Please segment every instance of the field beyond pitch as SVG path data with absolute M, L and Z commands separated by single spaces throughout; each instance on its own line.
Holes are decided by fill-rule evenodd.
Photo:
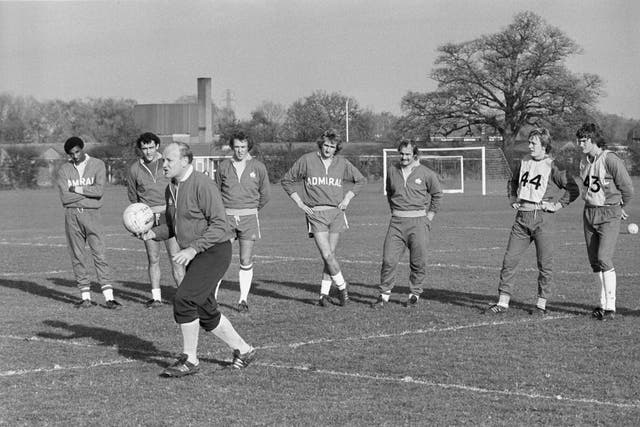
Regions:
M 238 314 L 237 248 L 219 294 L 221 310 L 248 341 L 259 349 L 258 360 L 244 371 L 230 370 L 231 351 L 210 335 L 200 334 L 201 373 L 181 379 L 164 379 L 158 375 L 181 350 L 181 339 L 169 305 L 149 311 L 142 304 L 150 296 L 143 245 L 124 231 L 120 216 L 127 204 L 124 187 L 108 187 L 103 215 L 106 228 L 107 253 L 116 281 L 116 296 L 126 307 L 117 312 L 100 307 L 79 311 L 72 306 L 79 300 L 64 236 L 63 214 L 56 190 L 0 191 L 2 215 L 0 298 L 4 306 L 0 319 L 0 425 L 337 425 L 637 425 L 640 418 L 640 340 L 639 235 L 620 233 L 615 260 L 618 277 L 618 318 L 611 322 L 597 322 L 589 316 L 598 294 L 588 267 L 582 232 L 581 200 L 558 213 L 554 295 L 549 302 L 551 315 L 543 319 L 528 314 L 537 298 L 535 252 L 532 246 L 523 259 L 512 306 L 507 314 L 496 318 L 481 312 L 496 299 L 498 276 L 513 216 L 504 196 L 446 195 L 432 232 L 427 289 L 417 308 L 408 310 L 400 303 L 407 297 L 408 260 L 404 257 L 390 306 L 379 312 L 368 307 L 377 295 L 382 244 L 388 221 L 388 208 L 379 183 L 372 183 L 352 202 L 348 212 L 350 230 L 343 235 L 337 252 L 353 301 L 348 307 L 315 307 L 322 264 L 312 240 L 307 238 L 303 216 L 278 185 L 273 185 L 273 199 L 260 215 L 263 239 L 256 244 L 255 273 L 248 314 Z M 163 296 L 170 301 L 175 292 L 166 258 L 163 254 Z M 635 222 L 640 224 L 640 204 L 637 197 L 627 211 Z M 104 303 L 98 287 L 94 286 L 93 301 Z

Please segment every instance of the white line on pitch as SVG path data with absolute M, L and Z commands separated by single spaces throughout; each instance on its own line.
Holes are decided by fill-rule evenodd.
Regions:
M 109 361 L 100 361 L 87 365 L 61 366 L 57 364 L 50 368 L 44 368 L 26 369 L 3 371 L 0 372 L 0 377 L 23 375 L 35 373 L 61 371 L 78 369 L 83 370 L 97 367 L 110 366 L 137 362 L 133 359 L 117 359 Z
M 408 376 L 400 378 L 382 375 L 364 374 L 352 372 L 342 372 L 333 370 L 319 369 L 307 366 L 284 365 L 275 363 L 263 363 L 257 362 L 255 365 L 274 368 L 301 371 L 334 376 L 345 377 L 368 380 L 389 382 L 414 384 L 447 389 L 455 389 L 468 392 L 484 394 L 494 394 L 515 397 L 522 397 L 532 399 L 541 399 L 552 400 L 563 402 L 585 404 L 592 404 L 622 408 L 640 408 L 640 402 L 635 401 L 627 402 L 613 402 L 594 399 L 575 397 L 568 397 L 560 395 L 547 395 L 536 393 L 529 393 L 518 391 L 486 389 L 487 388 L 450 383 L 440 383 L 432 381 L 413 378 Z
M 531 323 L 537 321 L 551 321 L 576 317 L 576 315 L 563 315 L 561 316 L 549 316 L 542 319 L 524 319 L 474 323 L 466 325 L 461 325 L 445 327 L 437 327 L 425 329 L 411 330 L 394 333 L 368 335 L 356 337 L 332 338 L 325 338 L 294 343 L 284 344 L 276 344 L 260 346 L 255 348 L 262 349 L 271 349 L 287 347 L 292 348 L 297 348 L 308 345 L 321 344 L 336 342 L 362 341 L 392 338 L 414 335 L 419 335 L 431 333 L 448 332 L 454 332 L 469 329 L 491 326 L 512 325 L 516 324 Z

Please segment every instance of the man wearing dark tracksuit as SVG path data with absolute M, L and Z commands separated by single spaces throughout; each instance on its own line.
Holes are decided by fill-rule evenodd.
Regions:
M 405 303 L 408 308 L 416 305 L 423 290 L 423 286 L 426 276 L 427 252 L 428 240 L 431 224 L 438 209 L 443 192 L 436 173 L 420 163 L 418 157 L 419 151 L 416 145 L 408 141 L 402 141 L 398 148 L 401 157 L 400 163 L 390 168 L 386 184 L 387 196 L 392 215 L 383 248 L 383 258 L 381 273 L 380 295 L 372 308 L 382 308 L 387 304 L 393 287 L 398 263 L 406 248 L 409 249 L 411 270 L 409 279 L 410 293 Z
M 103 203 L 102 197 L 106 180 L 105 164 L 101 160 L 91 157 L 84 153 L 84 143 L 80 137 L 71 137 L 64 144 L 65 151 L 70 157 L 70 161 L 62 165 L 58 171 L 57 178 L 57 183 L 62 204 L 65 209 L 65 232 L 71 257 L 74 274 L 83 300 L 75 306 L 79 308 L 89 308 L 96 304 L 91 301 L 90 282 L 85 258 L 86 254 L 86 243 L 90 247 L 99 282 L 105 299 L 105 306 L 110 309 L 116 309 L 121 308 L 121 304 L 114 299 L 111 272 L 105 257 L 105 247 L 103 239 L 103 230 L 100 209 Z

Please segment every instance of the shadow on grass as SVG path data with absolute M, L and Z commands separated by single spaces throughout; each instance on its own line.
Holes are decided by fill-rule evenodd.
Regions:
M 163 367 L 167 365 L 166 358 L 174 357 L 177 355 L 167 352 L 162 352 L 158 350 L 152 342 L 144 340 L 132 335 L 104 328 L 79 324 L 71 324 L 63 321 L 55 320 L 46 320 L 42 323 L 48 327 L 60 329 L 64 332 L 59 333 L 51 332 L 41 332 L 36 335 L 43 338 L 65 341 L 63 340 L 73 340 L 89 338 L 97 342 L 99 346 L 112 347 L 116 347 L 117 353 L 126 358 L 156 364 Z
M 32 282 L 28 281 L 20 281 L 1 279 L 0 282 L 0 286 L 5 288 L 16 289 L 34 295 L 69 304 L 74 304 L 80 302 L 79 296 L 74 296 L 64 292 L 59 291 L 55 289 Z
M 150 285 L 147 283 L 134 282 L 128 281 L 119 281 L 114 284 L 114 298 L 118 300 L 122 300 L 134 303 L 144 304 L 149 299 L 150 293 Z M 68 279 L 55 277 L 46 279 L 57 286 L 71 288 L 75 290 L 79 293 L 76 282 Z M 163 286 L 162 288 L 163 300 L 172 301 L 175 294 L 176 288 L 171 286 Z M 91 283 L 92 291 L 100 292 L 100 284 Z M 139 290 L 144 293 L 130 291 L 129 289 Z M 73 300 L 73 302 L 79 302 L 79 297 Z M 52 288 L 44 288 L 48 289 Z

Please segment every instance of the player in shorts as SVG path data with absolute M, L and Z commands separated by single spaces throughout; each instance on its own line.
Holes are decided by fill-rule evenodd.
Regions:
M 631 179 L 622 161 L 617 155 L 606 149 L 606 143 L 598 126 L 593 123 L 586 123 L 576 131 L 577 143 L 584 155 L 580 165 L 580 176 L 582 188 L 582 194 L 585 204 L 583 215 L 584 233 L 589 261 L 599 290 L 599 305 L 593 309 L 592 316 L 599 320 L 609 320 L 615 318 L 616 306 L 616 273 L 613 263 L 613 256 L 620 228 L 621 221 L 629 218 L 623 207 L 628 205 L 632 198 L 634 191 Z
M 245 341 L 236 331 L 227 317 L 220 312 L 214 295 L 217 283 L 224 275 L 230 264 L 232 253 L 231 236 L 219 190 L 211 178 L 202 173 L 195 171 L 192 165 L 193 155 L 188 145 L 183 143 L 171 143 L 164 150 L 164 173 L 171 181 L 166 190 L 167 224 L 158 226 L 138 236 L 144 240 L 152 239 L 165 240 L 174 235 L 180 248 L 172 260 L 186 267 L 185 275 L 177 290 L 174 300 L 174 319 L 180 325 L 183 341 L 183 351 L 178 360 L 162 372 L 162 376 L 175 378 L 198 373 L 199 361 L 197 353 L 200 328 L 220 339 L 233 350 L 232 367 L 240 369 L 248 366 L 256 355 L 256 350 Z
M 163 173 L 163 159 L 159 149 L 161 141 L 157 135 L 149 132 L 140 135 L 136 141 L 136 148 L 140 155 L 139 159 L 130 166 L 127 181 L 127 190 L 128 198 L 131 203 L 143 203 L 149 206 L 155 214 L 155 226 L 166 224 L 165 209 L 166 211 L 165 193 L 169 180 Z M 144 303 L 147 308 L 157 308 L 163 306 L 160 283 L 161 276 L 160 259 L 160 252 L 162 243 L 152 240 L 144 241 L 148 262 L 148 272 L 151 285 L 151 298 Z M 164 245 L 167 251 L 170 260 L 180 250 L 174 236 L 164 241 Z M 171 261 L 171 266 L 174 280 L 177 287 L 184 276 L 184 266 Z
M 388 304 L 394 284 L 398 263 L 405 250 L 409 248 L 410 266 L 409 286 L 410 292 L 405 303 L 405 307 L 414 307 L 418 304 L 426 277 L 428 242 L 432 222 L 439 209 L 441 199 L 443 194 L 439 180 L 435 172 L 420 163 L 419 158 L 419 150 L 416 144 L 410 141 L 404 140 L 399 143 L 400 162 L 390 168 L 385 185 L 386 185 L 387 198 L 391 212 L 391 217 L 383 248 L 383 258 L 380 276 L 380 293 L 372 308 L 381 309 Z
M 551 136 L 546 128 L 535 128 L 529 133 L 528 142 L 530 154 L 523 157 L 509 184 L 509 192 L 511 207 L 517 211 L 514 223 L 512 227 L 503 261 L 498 289 L 498 302 L 485 310 L 485 314 L 499 314 L 507 311 L 514 286 L 514 280 L 520 260 L 532 242 L 535 244 L 538 270 L 538 289 L 536 307 L 530 314 L 544 315 L 548 313 L 546 304 L 552 288 L 553 244 L 556 237 L 555 217 L 557 212 L 578 198 L 580 193 L 577 185 L 571 176 L 567 176 L 566 171 L 561 171 L 549 154 L 551 150 Z
M 357 168 L 342 156 L 338 155 L 341 149 L 341 141 L 333 130 L 325 131 L 317 143 L 319 151 L 308 153 L 299 158 L 281 180 L 283 189 L 306 215 L 309 235 L 313 237 L 322 257 L 324 264 L 318 306 L 328 307 L 330 303 L 329 294 L 333 282 L 338 289 L 340 305 L 345 306 L 349 299 L 346 283 L 335 255 L 340 233 L 348 228 L 345 212 L 352 198 L 356 196 L 367 181 Z M 296 192 L 296 184 L 300 180 L 303 184 L 302 196 Z M 345 193 L 343 185 L 346 182 L 353 182 L 353 187 Z
M 270 197 L 270 185 L 267 170 L 264 164 L 251 156 L 252 143 L 243 132 L 237 132 L 230 137 L 229 144 L 233 151 L 233 158 L 222 161 L 215 174 L 215 180 L 220 190 L 230 228 L 235 238 L 238 242 L 240 263 L 238 273 L 240 293 L 238 303 L 238 310 L 242 312 L 248 311 L 249 307 L 247 302 L 253 278 L 253 249 L 256 240 L 261 238 L 258 213 L 268 202 Z

